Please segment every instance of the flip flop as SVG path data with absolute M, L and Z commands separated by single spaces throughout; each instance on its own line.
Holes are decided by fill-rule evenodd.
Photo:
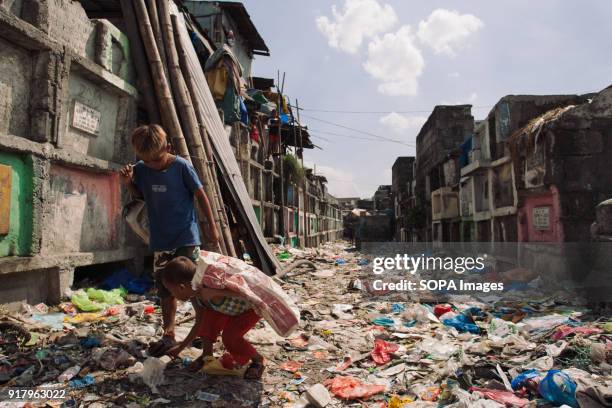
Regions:
M 264 364 L 261 362 L 256 361 L 252 361 L 247 368 L 244 375 L 244 378 L 250 380 L 259 380 L 262 378 L 265 368 Z M 254 375 L 250 375 L 248 374 L 252 372 L 252 370 L 256 370 Z

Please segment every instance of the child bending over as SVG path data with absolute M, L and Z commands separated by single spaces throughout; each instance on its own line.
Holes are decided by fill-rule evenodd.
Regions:
M 197 334 L 201 337 L 203 344 L 203 355 L 191 364 L 190 369 L 199 370 L 202 366 L 205 358 L 213 355 L 213 346 L 220 334 L 226 351 L 230 354 L 234 362 L 241 366 L 250 363 L 245 373 L 245 379 L 260 379 L 264 371 L 263 358 L 248 341 L 244 339 L 244 335 L 255 326 L 260 319 L 248 302 L 235 292 L 199 286 L 194 290 L 192 286 L 192 281 L 196 271 L 196 266 L 188 257 L 180 256 L 169 262 L 161 272 L 161 278 L 164 286 L 179 300 L 191 300 L 196 312 L 196 323 L 187 337 L 179 344 L 171 349 L 168 353 L 175 356 L 179 354 L 181 350 L 190 345 Z M 226 368 L 235 368 L 228 366 L 227 358 L 223 363 Z

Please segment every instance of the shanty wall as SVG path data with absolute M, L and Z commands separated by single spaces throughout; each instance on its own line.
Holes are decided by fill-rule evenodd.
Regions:
M 0 303 L 17 304 L 21 302 L 57 301 L 64 290 L 71 285 L 75 267 L 131 260 L 141 255 L 144 248 L 127 229 L 121 219 L 122 206 L 128 198 L 122 191 L 116 170 L 133 158 L 127 137 L 136 124 L 136 92 L 127 39 L 119 30 L 107 21 L 89 19 L 79 2 L 67 0 L 0 1 L 0 277 L 5 285 L 0 286 Z

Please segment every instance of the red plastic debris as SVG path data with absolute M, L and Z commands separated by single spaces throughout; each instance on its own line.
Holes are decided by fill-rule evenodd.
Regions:
M 487 398 L 507 406 L 517 407 L 521 408 L 529 404 L 529 399 L 520 398 L 512 392 L 503 390 L 492 389 L 488 389 L 475 387 L 471 387 L 469 391 L 476 391 L 481 393 Z
M 566 325 L 562 325 L 557 328 L 555 332 L 551 338 L 554 342 L 555 341 L 562 339 L 572 334 L 578 333 L 579 334 L 586 335 L 595 334 L 603 332 L 601 329 L 592 327 L 573 327 Z
M 386 388 L 384 385 L 367 384 L 354 377 L 344 376 L 340 376 L 335 378 L 326 380 L 324 384 L 336 397 L 344 399 L 364 399 L 376 394 L 384 392 Z
M 434 306 L 434 310 L 433 311 L 434 315 L 438 318 L 444 314 L 449 312 L 452 311 L 452 306 L 449 304 L 439 304 Z
M 387 342 L 381 339 L 376 339 L 374 343 L 374 347 L 371 353 L 372 359 L 379 365 L 387 364 L 392 358 L 391 354 L 399 349 L 399 345 L 392 343 Z
M 286 361 L 280 364 L 280 368 L 286 371 L 294 373 L 300 369 L 302 365 L 302 363 L 301 362 L 293 361 L 289 360 L 291 361 Z
M 153 314 L 155 311 L 155 307 L 152 305 L 146 305 L 144 308 L 144 314 Z
M 335 371 L 343 371 L 347 369 L 352 363 L 352 358 L 348 355 L 343 358 L 343 362 L 339 364 L 338 365 L 335 369 Z

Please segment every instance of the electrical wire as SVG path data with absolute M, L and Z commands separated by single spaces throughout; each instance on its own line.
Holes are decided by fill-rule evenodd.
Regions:
M 395 113 L 399 114 L 422 113 L 430 113 L 434 110 L 431 109 L 427 110 L 420 110 L 398 111 L 361 111 L 339 110 L 313 109 L 300 107 L 299 110 L 304 111 L 323 113 L 349 114 L 388 114 Z M 472 109 L 482 109 L 491 108 L 495 105 L 484 105 L 480 106 L 472 106 Z M 289 105 L 293 108 L 297 109 L 294 105 Z
M 414 144 L 411 144 L 375 134 L 351 127 L 333 122 L 325 120 L 308 115 L 303 114 L 302 116 L 310 119 L 316 121 L 338 127 L 353 131 L 362 134 L 378 139 L 387 141 L 403 145 L 411 147 L 414 147 Z

